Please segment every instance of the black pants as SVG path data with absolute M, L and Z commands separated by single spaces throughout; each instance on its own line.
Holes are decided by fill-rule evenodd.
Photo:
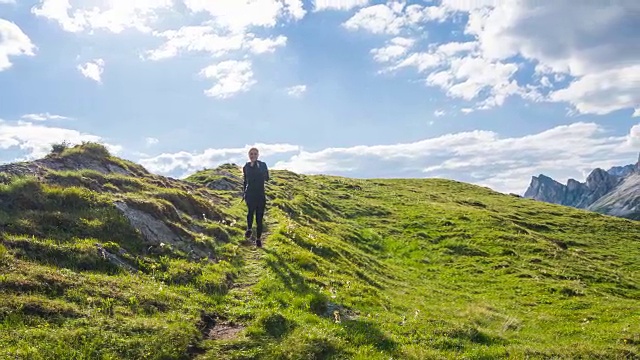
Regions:
M 266 200 L 262 195 L 257 197 L 247 197 L 246 202 L 248 210 L 247 215 L 247 229 L 251 229 L 253 226 L 253 219 L 255 214 L 255 216 L 257 231 L 256 237 L 260 240 L 263 230 L 263 221 L 264 213 L 266 205 Z

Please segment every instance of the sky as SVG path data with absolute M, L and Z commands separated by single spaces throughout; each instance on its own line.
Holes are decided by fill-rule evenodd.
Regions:
M 327 174 L 361 178 L 445 178 L 485 186 L 501 192 L 524 193 L 533 175 L 544 174 L 564 183 L 571 177 L 582 182 L 592 170 L 637 162 L 640 143 L 640 0 L 512 0 L 443 0 L 421 1 L 317 0 L 0 0 L 0 163 L 32 160 L 47 155 L 53 143 L 92 141 L 103 143 L 116 155 L 141 164 L 153 173 L 181 178 L 196 171 L 226 163 L 244 164 L 249 147 L 256 146 L 268 167 L 308 174 Z

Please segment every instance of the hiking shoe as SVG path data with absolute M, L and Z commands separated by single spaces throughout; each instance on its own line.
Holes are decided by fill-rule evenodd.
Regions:
M 250 229 L 248 229 L 245 233 L 245 238 L 248 239 L 250 238 L 252 234 L 252 230 Z
M 262 247 L 262 243 L 261 239 L 256 239 L 256 246 L 258 247 Z

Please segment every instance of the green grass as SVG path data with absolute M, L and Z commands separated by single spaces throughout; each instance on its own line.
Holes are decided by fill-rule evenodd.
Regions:
M 50 172 L 42 181 L 31 178 L 3 179 L 0 190 L 0 358 L 136 359 L 309 359 L 332 358 L 377 359 L 477 359 L 516 358 L 627 359 L 640 357 L 640 229 L 637 222 L 496 193 L 481 187 L 440 179 L 359 180 L 326 176 L 304 176 L 285 171 L 272 171 L 273 182 L 268 185 L 267 236 L 263 250 L 243 242 L 244 209 L 235 192 L 200 188 L 218 174 L 210 169 L 190 176 L 195 186 L 149 174 L 134 177 L 81 170 Z M 119 199 L 164 221 L 170 228 L 209 253 L 210 259 L 194 259 L 176 247 L 150 247 L 113 205 Z M 129 272 L 105 260 L 96 249 L 98 244 L 136 269 Z M 240 175 L 239 169 L 226 165 L 224 170 Z

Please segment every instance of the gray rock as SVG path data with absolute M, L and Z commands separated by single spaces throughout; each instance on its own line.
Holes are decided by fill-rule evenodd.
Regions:
M 540 201 L 595 211 L 621 217 L 632 218 L 640 218 L 640 210 L 638 203 L 640 199 L 640 155 L 637 163 L 620 167 L 613 167 L 607 171 L 597 168 L 589 174 L 584 183 L 571 179 L 564 185 L 545 175 L 533 176 L 529 186 L 525 192 L 524 197 Z
M 158 246 L 163 246 L 170 245 L 175 248 L 183 251 L 196 258 L 208 258 L 211 254 L 210 252 L 191 245 L 189 241 L 177 235 L 162 221 L 143 211 L 131 207 L 121 201 L 116 201 L 114 204 L 118 210 L 120 210 L 134 228 L 141 232 L 145 240 L 151 244 Z
M 215 190 L 234 190 L 238 189 L 238 185 L 237 183 L 232 181 L 225 177 L 224 177 L 217 179 L 210 182 L 206 184 L 206 187 Z
M 526 191 L 524 195 L 525 198 L 532 198 L 540 201 L 558 204 L 565 204 L 566 193 L 567 189 L 564 185 L 547 176 L 541 174 L 538 176 L 533 176 L 529 187 Z
M 137 269 L 127 263 L 118 256 L 111 253 L 103 247 L 101 243 L 95 243 L 99 255 L 111 263 L 132 273 L 136 273 Z
M 640 172 L 635 172 L 624 178 L 624 179 L 615 189 L 599 199 L 587 208 L 589 210 L 603 213 L 615 216 L 640 220 Z
M 106 174 L 114 173 L 129 176 L 134 176 L 139 175 L 115 163 L 108 159 L 102 159 L 94 158 L 81 154 L 62 157 L 47 157 L 28 162 L 23 162 L 0 165 L 0 173 L 5 173 L 16 176 L 32 175 L 38 177 L 42 177 L 47 171 L 52 170 L 60 171 L 69 170 L 91 170 Z M 141 171 L 147 174 L 146 170 L 141 169 Z

